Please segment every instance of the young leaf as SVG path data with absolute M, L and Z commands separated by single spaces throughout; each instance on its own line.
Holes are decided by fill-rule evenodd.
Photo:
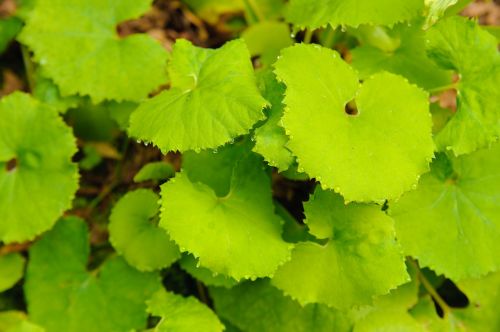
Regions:
M 18 38 L 34 51 L 36 61 L 40 63 L 48 75 L 56 82 L 64 96 L 78 94 L 90 96 L 95 103 L 105 99 L 128 100 L 142 100 L 154 89 L 167 80 L 164 71 L 167 53 L 160 44 L 151 37 L 144 34 L 135 34 L 121 39 L 116 32 L 116 26 L 124 21 L 138 17 L 148 10 L 152 0 L 125 0 L 112 2 L 97 0 L 37 0 L 35 7 L 28 17 L 26 25 Z
M 166 291 L 162 289 L 156 292 L 151 299 L 147 301 L 148 312 L 154 316 L 162 317 L 160 321 L 153 331 L 158 332 L 171 332 L 169 331 L 182 332 L 202 331 L 207 332 L 222 332 L 224 327 L 215 314 L 205 305 L 201 303 L 193 297 L 184 297 Z
M 204 285 L 230 288 L 237 284 L 238 282 L 232 278 L 221 274 L 216 274 L 210 270 L 199 265 L 198 260 L 191 255 L 184 255 L 179 262 L 181 268 L 187 272 L 192 276 L 197 279 L 201 281 Z
M 500 216 L 498 212 L 500 208 L 500 144 L 496 144 L 493 148 L 449 160 L 441 154 L 433 164 L 432 172 L 423 176 L 416 191 L 407 193 L 397 202 L 390 205 L 390 213 L 396 221 L 396 231 L 405 253 L 418 259 L 421 265 L 430 267 L 438 273 L 443 274 L 454 280 L 458 280 L 469 277 L 477 277 L 500 268 L 500 256 L 496 254 L 500 249 Z
M 171 89 L 165 91 L 140 105 L 132 115 L 130 121 L 130 134 L 143 141 L 155 143 L 163 152 L 180 150 L 181 151 L 215 148 L 228 142 L 240 135 L 246 134 L 256 122 L 263 119 L 262 108 L 268 104 L 260 94 L 256 85 L 249 53 L 243 40 L 230 41 L 217 50 L 198 48 L 185 40 L 177 40 L 168 69 L 171 77 Z
M 58 332 L 63 331 L 74 332 L 128 331 L 145 328 L 147 318 L 145 301 L 160 287 L 158 275 L 151 273 L 141 273 L 126 264 L 123 259 L 116 257 L 108 259 L 100 268 L 98 273 L 85 271 L 90 249 L 88 241 L 87 227 L 84 222 L 77 218 L 71 217 L 59 221 L 53 229 L 42 237 L 30 250 L 30 257 L 24 289 L 28 305 L 28 311 L 31 320 L 45 328 L 47 332 Z
M 297 302 L 286 296 L 270 284 L 268 280 L 258 280 L 254 282 L 244 282 L 230 289 L 220 288 L 210 288 L 210 294 L 214 301 L 215 308 L 218 315 L 244 331 L 251 332 L 291 332 L 312 331 L 316 332 L 339 331 L 350 331 L 352 326 L 351 318 L 348 313 L 345 314 L 320 304 L 310 304 L 303 307 Z
M 346 205 L 341 197 L 331 191 L 324 191 L 318 187 L 310 201 L 304 204 L 307 224 L 311 234 L 320 239 L 329 239 L 325 246 L 312 242 L 298 243 L 293 251 L 291 260 L 279 268 L 272 280 L 273 284 L 304 305 L 310 303 L 323 303 L 339 309 L 347 309 L 358 304 L 370 304 L 374 296 L 385 294 L 409 280 L 400 246 L 396 241 L 393 220 L 383 213 L 377 206 L 353 203 Z
M 334 51 L 314 45 L 298 44 L 283 51 L 275 66 L 278 79 L 284 82 L 287 87 L 284 101 L 287 106 L 283 119 L 284 126 L 290 139 L 288 146 L 297 157 L 300 168 L 319 181 L 324 188 L 333 189 L 344 196 L 347 201 L 382 201 L 396 198 L 416 184 L 420 175 L 428 170 L 428 165 L 433 155 L 434 146 L 431 135 L 432 126 L 427 94 L 401 77 L 385 72 L 374 75 L 360 84 L 355 71 Z M 354 99 L 357 109 L 346 112 L 346 104 Z
M 157 162 L 153 162 L 149 163 L 142 167 L 138 173 L 134 177 L 134 182 L 140 182 L 152 180 L 157 181 L 165 180 L 175 175 L 175 171 L 172 165 L 162 161 Z
M 159 208 L 159 197 L 154 192 L 144 189 L 138 189 L 123 196 L 113 208 L 110 218 L 109 229 L 111 243 L 118 253 L 122 254 L 128 263 L 133 266 L 142 271 L 149 271 L 166 267 L 170 265 L 180 257 L 179 250 L 164 230 L 153 223 L 154 218 L 158 218 Z
M 447 85 L 451 83 L 451 72 L 441 68 L 428 57 L 425 50 L 425 33 L 421 28 L 421 24 L 414 22 L 412 25 L 404 24 L 400 24 L 388 31 L 389 36 L 398 41 L 398 46 L 389 52 L 380 48 L 375 45 L 365 44 L 352 50 L 352 66 L 359 71 L 361 79 L 365 79 L 379 71 L 383 70 L 406 77 L 412 83 L 426 89 L 432 89 Z M 377 33 L 377 31 L 372 31 L 372 33 Z
M 500 90 L 497 85 L 500 80 L 500 58 L 495 37 L 480 28 L 477 23 L 460 17 L 453 17 L 440 21 L 427 32 L 427 53 L 439 66 L 456 71 L 459 75 L 460 79 L 456 86 L 458 94 L 457 102 L 458 108 L 456 113 L 442 130 L 435 138 L 439 150 L 452 150 L 457 155 L 466 154 L 490 145 L 500 137 Z M 480 53 L 480 61 L 477 60 Z
M 262 168 L 261 161 L 256 155 L 248 154 L 236 162 L 231 179 L 229 192 L 224 196 L 218 196 L 213 188 L 202 182 L 195 182 L 189 178 L 189 172 L 184 171 L 161 187 L 162 209 L 160 225 L 166 229 L 172 238 L 180 247 L 182 252 L 190 252 L 198 259 L 201 266 L 208 268 L 214 272 L 229 276 L 235 279 L 265 277 L 273 274 L 277 267 L 289 259 L 291 246 L 281 239 L 282 228 L 280 218 L 274 214 L 274 208 L 271 197 L 269 178 Z
M 23 276 L 24 272 L 25 261 L 24 257 L 17 253 L 12 253 L 4 255 L 0 255 L 0 293 L 10 288 L 16 284 Z
M 252 151 L 261 154 L 269 165 L 278 168 L 279 171 L 286 171 L 294 161 L 294 157 L 291 152 L 286 146 L 289 140 L 285 132 L 284 128 L 280 126 L 281 119 L 283 115 L 283 106 L 282 102 L 285 89 L 284 85 L 277 81 L 274 74 L 269 71 L 265 71 L 260 77 L 264 97 L 272 104 L 268 111 L 268 118 L 264 124 L 255 130 L 254 135 L 255 144 Z
M 26 94 L 16 92 L 0 100 L 0 241 L 9 242 L 19 242 L 32 239 L 37 235 L 51 228 L 66 209 L 70 208 L 73 197 L 78 187 L 78 173 L 76 165 L 70 161 L 76 150 L 76 143 L 71 131 L 53 109 L 37 102 Z
M 408 20 L 417 15 L 423 8 L 423 0 L 380 0 L 376 1 L 370 0 L 318 0 L 314 1 L 306 0 L 291 0 L 289 6 L 286 16 L 288 21 L 300 28 L 310 28 L 314 29 L 325 26 L 329 24 L 333 26 L 342 25 L 347 25 L 356 27 L 361 24 L 384 25 L 391 25 L 403 21 Z

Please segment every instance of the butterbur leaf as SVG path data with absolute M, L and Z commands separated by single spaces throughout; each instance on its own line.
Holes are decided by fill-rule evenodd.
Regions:
M 329 239 L 325 246 L 314 242 L 304 242 L 296 244 L 290 261 L 279 268 L 272 280 L 273 284 L 304 305 L 310 303 L 323 303 L 339 309 L 347 309 L 354 305 L 370 304 L 374 296 L 386 294 L 392 289 L 409 280 L 401 249 L 395 238 L 393 220 L 382 212 L 378 206 L 354 203 L 345 204 L 341 196 L 330 191 L 324 191 L 318 187 L 310 201 L 304 204 L 306 220 L 310 233 L 320 239 Z
M 36 61 L 40 63 L 46 72 L 56 82 L 64 96 L 78 94 L 90 96 L 95 103 L 105 99 L 126 100 L 141 100 L 167 79 L 164 71 L 167 55 L 161 44 L 146 34 L 135 34 L 120 39 L 115 28 L 121 22 L 139 17 L 150 8 L 151 0 L 130 0 L 114 1 L 88 0 L 37 0 L 34 8 L 28 17 L 26 25 L 18 38 L 34 51 Z
M 122 259 L 118 257 L 109 258 L 100 268 L 98 272 L 86 272 L 86 265 L 90 250 L 88 240 L 87 228 L 84 222 L 77 218 L 71 217 L 59 221 L 54 228 L 30 248 L 26 282 L 24 288 L 28 305 L 28 312 L 31 320 L 45 328 L 47 332 L 114 331 L 126 331 L 145 328 L 147 318 L 145 301 L 160 287 L 158 274 L 139 272 L 131 267 Z
M 77 166 L 70 161 L 76 150 L 76 143 L 71 131 L 53 109 L 38 102 L 25 94 L 17 92 L 3 98 L 0 103 L 0 241 L 9 242 L 20 242 L 32 239 L 37 235 L 51 228 L 64 211 L 71 207 L 72 199 L 78 187 L 78 175 Z
M 360 85 L 356 72 L 334 51 L 315 45 L 298 44 L 282 51 L 282 55 L 275 65 L 276 77 L 287 85 L 284 102 L 287 106 L 283 118 L 283 124 L 290 139 L 287 145 L 298 159 L 299 171 L 304 171 L 319 181 L 324 188 L 334 189 L 345 197 L 346 201 L 382 201 L 396 198 L 416 184 L 420 175 L 428 170 L 428 165 L 433 155 L 434 146 L 431 134 L 432 125 L 427 93 L 396 75 L 384 72 L 371 76 Z M 345 108 L 349 101 L 354 101 L 357 107 L 347 112 Z
M 18 33 L 22 27 L 22 22 L 19 18 L 15 17 L 4 18 L 0 19 L 0 54 L 4 52 L 12 40 Z
M 423 0 L 381 0 L 377 1 L 369 0 L 318 0 L 314 1 L 304 0 L 291 0 L 286 15 L 288 21 L 301 28 L 310 28 L 314 29 L 325 26 L 329 24 L 333 26 L 342 25 L 347 25 L 356 27 L 361 24 L 384 25 L 391 25 L 398 22 L 408 20 L 417 15 L 423 8 Z
M 172 165 L 165 162 L 160 161 L 158 162 L 153 162 L 149 163 L 142 167 L 138 173 L 134 177 L 134 182 L 141 182 L 150 180 L 157 181 L 165 180 L 175 175 L 175 171 Z
M 253 154 L 248 153 L 236 162 L 231 179 L 229 192 L 224 196 L 218 196 L 213 188 L 202 182 L 193 182 L 189 177 L 189 172 L 183 171 L 161 187 L 162 209 L 160 225 L 166 229 L 171 237 L 183 251 L 191 253 L 199 260 L 200 265 L 218 273 L 232 277 L 237 280 L 244 278 L 254 278 L 272 275 L 278 266 L 289 259 L 291 246 L 281 239 L 282 226 L 280 218 L 274 214 L 274 208 L 271 196 L 270 181 L 261 164 L 261 160 Z
M 237 284 L 236 280 L 230 277 L 220 274 L 216 274 L 210 270 L 199 265 L 198 260 L 191 255 L 184 255 L 179 262 L 181 268 L 187 272 L 192 276 L 197 279 L 201 281 L 204 285 L 230 288 Z
M 24 272 L 25 258 L 18 253 L 9 253 L 11 254 L 0 255 L 0 293 L 10 288 L 16 284 L 22 277 Z
M 382 49 L 377 45 L 365 44 L 352 50 L 352 65 L 359 73 L 361 79 L 365 79 L 382 70 L 403 76 L 411 82 L 425 89 L 431 89 L 440 87 L 451 83 L 451 72 L 441 68 L 427 56 L 425 49 L 425 33 L 421 28 L 421 24 L 415 22 L 412 24 L 400 24 L 387 32 L 397 45 L 390 51 Z M 370 32 L 377 35 L 378 31 L 374 30 Z M 380 27 L 370 28 L 367 29 L 381 29 Z
M 350 331 L 352 326 L 352 320 L 349 313 L 340 312 L 321 304 L 310 304 L 303 307 L 298 303 L 271 285 L 268 280 L 258 280 L 254 282 L 244 282 L 230 289 L 210 287 L 210 294 L 214 301 L 215 309 L 219 316 L 225 319 L 243 331 L 252 332 L 291 332 L 312 331 L 316 332 L 339 331 Z
M 148 302 L 147 300 L 148 312 L 154 316 L 162 317 L 160 321 L 154 329 L 155 332 L 171 332 L 169 331 L 184 332 L 200 331 L 209 332 L 220 332 L 224 330 L 224 327 L 215 314 L 206 306 L 193 297 L 184 297 L 166 291 L 162 289 L 156 292 Z
M 129 133 L 144 142 L 151 142 L 160 148 L 163 152 L 174 151 L 198 150 L 217 147 L 230 141 L 236 137 L 247 133 L 255 123 L 263 118 L 262 108 L 268 104 L 260 94 L 256 84 L 249 53 L 243 40 L 234 40 L 215 50 L 195 47 L 189 41 L 180 39 L 176 41 L 168 68 L 171 79 L 171 88 L 141 104 L 131 116 Z
M 383 310 L 378 310 L 370 312 L 370 313 L 358 322 L 352 332 L 370 332 L 374 331 L 395 332 L 401 331 L 408 332 L 424 332 L 423 326 L 409 314 L 407 312 L 395 309 L 387 309 Z
M 443 154 L 433 163 L 432 172 L 423 176 L 417 189 L 404 195 L 399 201 L 390 205 L 390 213 L 395 220 L 398 237 L 406 254 L 417 258 L 422 266 L 427 266 L 455 281 L 469 277 L 477 277 L 500 268 L 500 256 L 496 253 L 500 252 L 500 216 L 498 212 L 500 208 L 500 145 L 496 144 L 493 148 L 448 160 Z
M 468 279 L 460 281 L 457 285 L 465 294 L 469 301 L 469 305 L 463 309 L 456 309 L 452 314 L 461 321 L 456 325 L 468 326 L 471 330 L 482 331 L 496 331 L 500 329 L 500 319 L 498 315 L 498 308 L 500 305 L 500 272 L 495 272 L 479 279 Z
M 427 53 L 439 66 L 456 71 L 459 75 L 459 80 L 456 85 L 457 95 L 457 111 L 435 138 L 437 146 L 440 150 L 452 150 L 455 155 L 466 154 L 490 145 L 500 137 L 500 90 L 497 85 L 500 80 L 500 58 L 495 37 L 480 28 L 477 23 L 460 17 L 452 17 L 439 22 L 430 29 L 427 34 Z M 477 54 L 481 54 L 481 61 L 477 61 Z
M 269 71 L 265 71 L 261 76 L 261 84 L 264 97 L 272 104 L 268 111 L 268 117 L 265 123 L 254 131 L 254 136 L 255 144 L 252 150 L 262 155 L 268 164 L 275 167 L 280 171 L 285 171 L 290 167 L 294 160 L 292 153 L 286 146 L 288 140 L 284 128 L 280 126 L 281 119 L 283 115 L 283 106 L 282 102 L 285 89 L 284 85 L 276 81 L 274 74 Z
M 17 311 L 2 311 L 0 314 L 0 331 L 5 332 L 45 332 L 45 329 L 28 321 L 25 313 Z
M 436 22 L 445 12 L 447 8 L 451 6 L 456 4 L 459 0 L 424 0 L 427 8 L 427 13 L 424 28 L 428 28 Z
M 110 218 L 109 230 L 111 243 L 118 253 L 122 254 L 127 262 L 131 265 L 142 271 L 149 271 L 166 267 L 181 257 L 179 251 L 176 245 L 170 239 L 166 232 L 155 224 L 159 219 L 159 197 L 153 192 L 146 189 L 140 189 L 128 193 L 120 199 L 113 208 Z

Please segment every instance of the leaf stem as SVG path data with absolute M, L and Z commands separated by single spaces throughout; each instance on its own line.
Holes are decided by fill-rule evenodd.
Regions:
M 21 51 L 27 79 L 30 91 L 34 91 L 33 90 L 35 86 L 34 78 L 35 72 L 35 68 L 30 56 L 29 51 L 25 45 L 21 45 Z
M 311 42 L 314 31 L 315 30 L 310 29 L 306 29 L 305 31 L 304 40 L 303 38 L 303 43 L 308 44 Z
M 418 264 L 415 260 L 411 259 L 409 259 L 410 264 L 416 269 L 418 278 L 426 290 L 431 296 L 434 300 L 439 306 L 442 310 L 444 315 L 445 316 L 452 311 L 450 307 L 449 306 L 439 294 L 422 272 Z
M 259 9 L 258 5 L 255 4 L 255 0 L 244 0 L 246 6 L 250 12 L 250 14 L 257 22 L 266 20 L 263 14 Z
M 438 87 L 431 89 L 427 90 L 432 94 L 436 94 L 435 93 L 441 92 L 452 89 L 456 89 L 458 86 L 458 82 L 454 82 L 454 83 L 443 86 Z
M 196 285 L 198 293 L 202 302 L 208 305 L 209 305 L 209 303 L 208 298 L 206 293 L 205 288 L 201 283 L 200 281 L 196 281 Z

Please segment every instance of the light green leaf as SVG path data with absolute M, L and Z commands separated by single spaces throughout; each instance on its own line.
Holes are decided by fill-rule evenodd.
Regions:
M 171 79 L 171 89 L 165 91 L 140 105 L 132 115 L 130 121 L 130 134 L 145 142 L 152 142 L 164 152 L 177 150 L 182 151 L 215 148 L 228 142 L 240 135 L 246 134 L 256 122 L 263 118 L 262 108 L 268 104 L 258 92 L 249 53 L 243 40 L 230 41 L 217 50 L 199 48 L 184 40 L 177 40 L 168 69 Z
M 475 331 L 481 332 L 496 331 L 500 330 L 500 318 L 498 314 L 498 309 L 500 305 L 500 272 L 496 272 L 479 279 L 469 279 L 460 281 L 457 286 L 466 294 L 469 300 L 469 306 L 463 309 L 456 309 L 453 314 L 463 322 L 462 325 L 468 326 Z
M 167 54 L 159 42 L 145 34 L 134 34 L 121 39 L 116 32 L 116 26 L 126 20 L 137 18 L 150 8 L 151 0 L 131 0 L 112 2 L 97 0 L 37 0 L 35 7 L 28 17 L 26 25 L 18 38 L 34 51 L 36 61 L 40 63 L 46 72 L 60 88 L 63 96 L 78 94 L 90 96 L 95 103 L 105 99 L 126 100 L 142 100 L 154 89 L 167 80 L 164 71 Z
M 286 17 L 288 21 L 301 28 L 310 28 L 314 29 L 325 26 L 329 24 L 333 26 L 342 25 L 347 25 L 356 27 L 361 24 L 384 25 L 391 25 L 395 23 L 411 19 L 418 14 L 423 8 L 423 0 L 381 0 L 377 1 L 369 0 L 318 0 L 314 1 L 306 0 L 291 0 L 289 6 Z
M 444 14 L 448 7 L 455 5 L 459 0 L 425 0 L 425 3 L 427 11 L 426 19 L 424 27 L 426 29 L 438 21 Z
M 17 311 L 5 311 L 0 313 L 0 331 L 5 332 L 44 332 L 45 330 L 39 326 L 32 323 L 28 321 L 25 313 Z
M 0 255 L 0 293 L 12 287 L 23 277 L 24 272 L 25 258 L 18 253 L 12 253 L 4 255 Z
M 371 312 L 358 322 L 356 324 L 353 332 L 424 332 L 422 325 L 404 310 L 392 309 L 385 309 L 377 310 Z
M 261 74 L 260 80 L 261 89 L 265 98 L 271 103 L 271 107 L 267 109 L 268 117 L 265 123 L 254 131 L 254 137 L 255 143 L 253 150 L 263 156 L 266 162 L 280 171 L 286 171 L 294 161 L 294 157 L 291 152 L 286 146 L 289 139 L 286 135 L 284 128 L 280 126 L 282 115 L 283 117 L 283 97 L 285 90 L 285 86 L 277 81 L 274 74 L 270 71 L 266 71 Z
M 216 274 L 210 270 L 199 265 L 198 260 L 191 255 L 184 255 L 179 262 L 182 269 L 189 273 L 190 275 L 199 280 L 205 285 L 209 286 L 213 286 L 230 288 L 237 284 L 237 281 L 230 277 L 220 274 Z
M 153 331 L 158 332 L 168 332 L 172 331 L 179 332 L 190 332 L 195 331 L 212 332 L 223 331 L 224 327 L 215 314 L 206 306 L 193 297 L 184 297 L 168 292 L 164 290 L 160 290 L 154 294 L 152 298 L 147 302 L 148 312 L 154 316 L 162 317 L 160 321 Z
M 71 203 L 78 186 L 78 173 L 76 165 L 70 161 L 76 150 L 76 143 L 71 131 L 53 109 L 37 102 L 26 94 L 16 92 L 0 100 L 0 241 L 9 242 L 20 242 L 32 239 L 37 235 L 51 228 L 64 211 L 71 207 Z
M 230 289 L 220 288 L 210 288 L 210 294 L 214 301 L 215 309 L 219 316 L 227 320 L 243 331 L 252 332 L 313 332 L 350 331 L 352 324 L 350 316 L 320 304 L 310 304 L 303 307 L 297 302 L 284 295 L 277 289 L 271 286 L 267 280 L 258 280 L 254 282 L 245 282 Z
M 161 187 L 162 209 L 160 225 L 166 229 L 172 238 L 180 247 L 182 252 L 189 252 L 199 259 L 200 265 L 218 273 L 232 277 L 237 280 L 244 278 L 254 278 L 272 275 L 278 266 L 289 259 L 291 246 L 281 239 L 282 228 L 280 218 L 274 214 L 274 208 L 271 196 L 270 181 L 262 167 L 261 160 L 254 155 L 248 153 L 244 157 L 234 161 L 236 163 L 231 179 L 229 192 L 224 196 L 218 196 L 212 187 L 202 182 L 195 182 L 189 177 L 191 173 L 183 171 Z
M 165 180 L 175 175 L 175 171 L 172 165 L 162 161 L 157 162 L 151 162 L 143 166 L 140 170 L 134 177 L 134 182 L 140 182 L 152 180 L 157 181 Z
M 443 155 L 439 155 L 432 167 L 432 172 L 423 176 L 416 191 L 407 193 L 398 201 L 390 205 L 390 213 L 396 221 L 396 231 L 405 253 L 418 259 L 421 265 L 430 267 L 438 273 L 443 274 L 456 281 L 468 277 L 477 277 L 500 268 L 500 256 L 496 254 L 500 251 L 500 216 L 498 212 L 500 208 L 500 145 L 496 144 L 493 148 L 449 160 Z
M 160 287 L 158 275 L 151 273 L 141 273 L 126 264 L 123 259 L 116 257 L 108 259 L 97 271 L 87 272 L 86 266 L 90 250 L 88 240 L 87 228 L 84 222 L 77 218 L 66 218 L 57 223 L 55 227 L 30 248 L 30 257 L 24 289 L 28 305 L 29 316 L 32 321 L 42 326 L 49 332 L 78 332 L 127 331 L 145 328 L 147 318 L 145 301 Z
M 500 58 L 495 37 L 480 28 L 477 23 L 460 17 L 453 17 L 440 21 L 427 32 L 427 53 L 441 68 L 455 70 L 459 75 L 460 79 L 456 86 L 457 92 L 457 111 L 444 128 L 437 135 L 435 139 L 439 150 L 452 150 L 456 155 L 467 154 L 484 147 L 490 146 L 500 135 L 500 90 L 497 85 L 500 80 Z M 477 60 L 480 54 L 480 61 Z
M 219 19 L 219 16 L 223 14 L 228 14 L 241 12 L 244 8 L 243 0 L 182 0 L 182 2 L 186 3 L 191 9 L 195 11 L 197 15 L 211 24 L 216 24 Z
M 110 217 L 109 230 L 111 243 L 118 253 L 122 254 L 127 262 L 131 265 L 142 271 L 150 271 L 167 267 L 181 257 L 178 249 L 165 231 L 157 226 L 159 210 L 159 197 L 152 191 L 145 189 L 139 189 L 128 193 L 119 200 L 113 208 Z
M 361 79 L 365 79 L 379 71 L 383 70 L 406 77 L 412 83 L 426 89 L 431 89 L 447 85 L 451 83 L 451 72 L 442 69 L 430 59 L 428 57 L 425 51 L 425 34 L 420 24 L 414 22 L 412 25 L 402 24 L 396 26 L 392 29 L 387 31 L 387 33 L 397 46 L 390 50 L 381 49 L 379 45 L 364 44 L 352 50 L 352 66 L 359 71 Z M 373 30 L 371 34 L 378 34 L 380 30 Z M 382 29 L 380 26 L 374 28 Z
M 356 73 L 335 51 L 315 45 L 298 44 L 282 51 L 282 55 L 275 65 L 277 77 L 287 85 L 285 100 L 286 107 L 282 122 L 290 139 L 288 146 L 298 159 L 299 171 L 304 171 L 319 181 L 324 188 L 333 189 L 344 196 L 347 201 L 382 201 L 396 198 L 416 185 L 420 175 L 428 170 L 428 164 L 433 155 L 434 146 L 431 135 L 432 126 L 427 94 L 401 77 L 390 73 L 380 73 L 366 79 L 361 86 Z M 350 101 L 356 101 L 358 115 L 346 114 L 345 106 Z
M 292 253 L 292 259 L 279 268 L 272 280 L 273 284 L 297 300 L 303 305 L 310 303 L 323 303 L 339 309 L 347 309 L 355 305 L 370 304 L 374 296 L 386 294 L 392 289 L 409 280 L 400 246 L 396 241 L 393 220 L 383 213 L 378 206 L 353 203 L 346 205 L 341 197 L 331 191 L 324 191 L 318 187 L 310 201 L 304 204 L 306 220 L 310 233 L 320 239 L 329 239 L 325 246 L 314 242 L 304 242 L 297 244 Z

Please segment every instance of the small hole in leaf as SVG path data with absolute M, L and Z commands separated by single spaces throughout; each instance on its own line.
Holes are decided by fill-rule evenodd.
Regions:
M 14 158 L 10 160 L 6 163 L 6 169 L 7 171 L 11 171 L 15 169 L 17 166 L 17 160 L 18 159 Z
M 345 107 L 345 113 L 348 115 L 353 116 L 357 116 L 359 113 L 358 109 L 354 100 L 352 100 L 346 104 Z

